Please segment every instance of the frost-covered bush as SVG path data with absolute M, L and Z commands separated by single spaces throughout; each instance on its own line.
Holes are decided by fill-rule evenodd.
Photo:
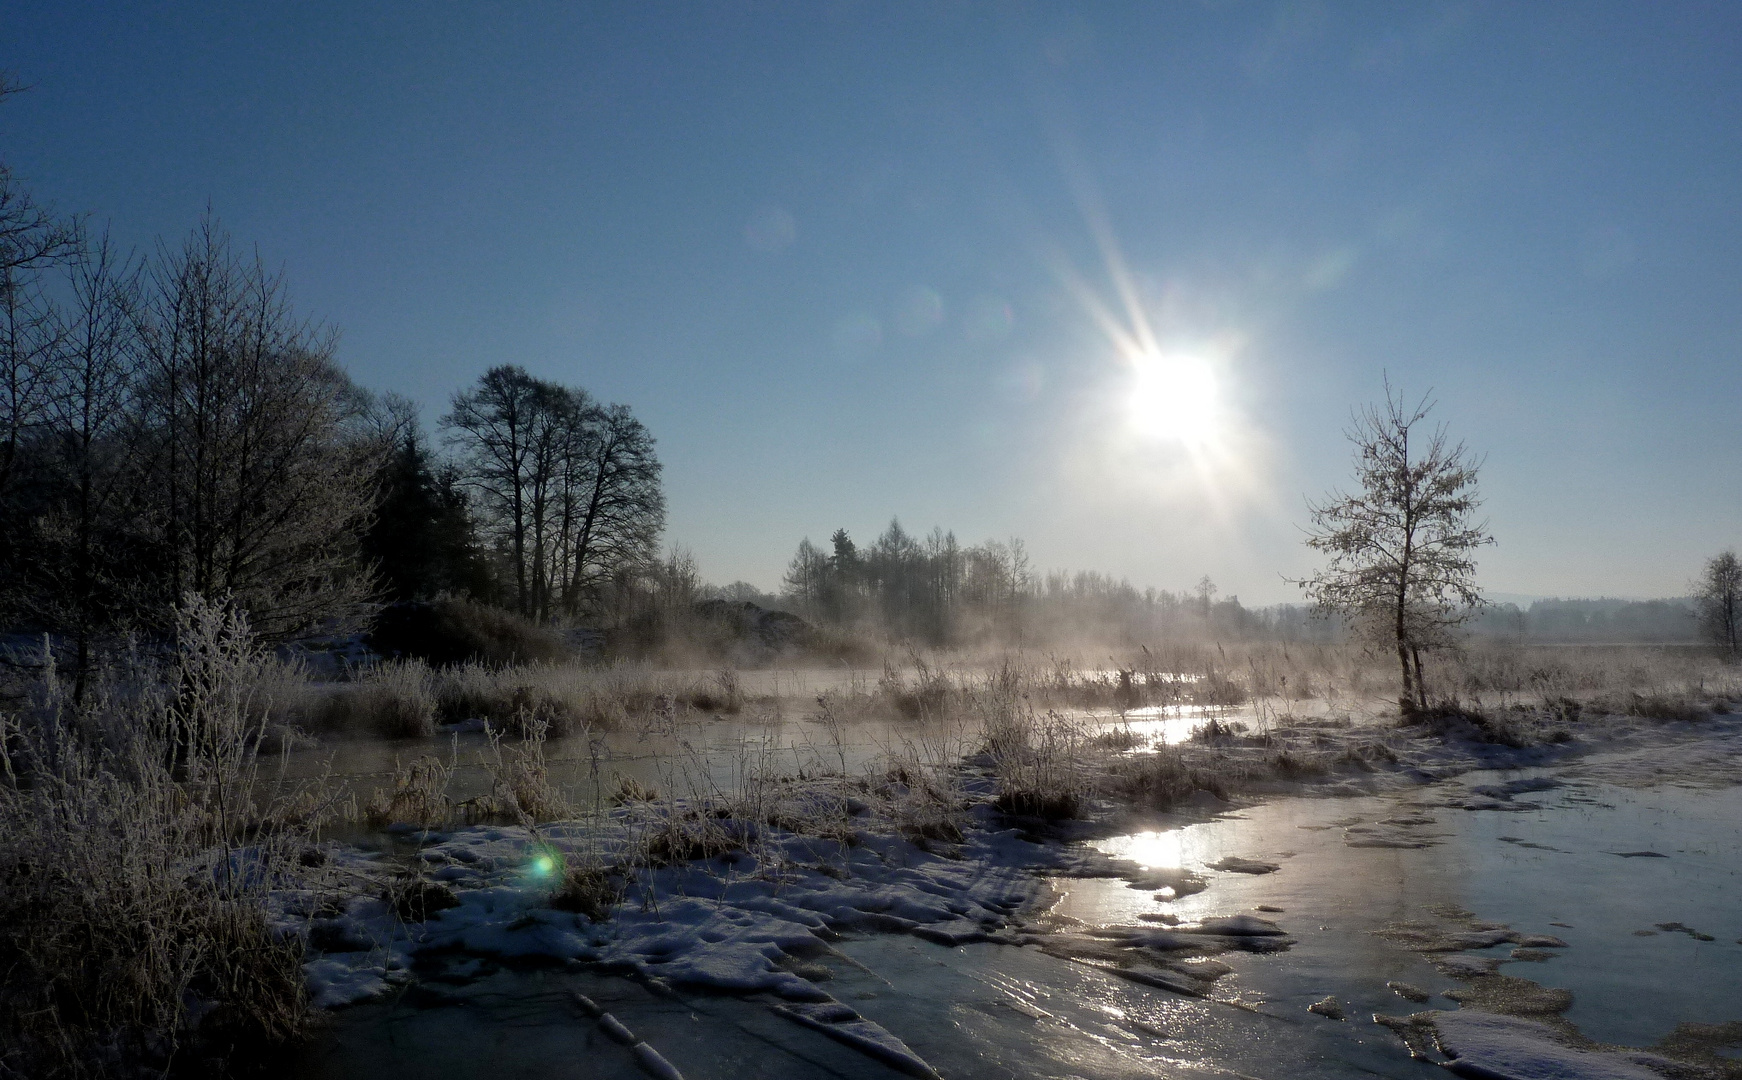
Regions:
M 268 664 L 240 616 L 192 597 L 177 614 L 179 654 L 167 670 L 134 669 L 89 690 L 76 706 L 50 670 L 28 710 L 0 722 L 0 1075 L 41 1077 L 103 1075 L 167 1066 L 171 1059 L 278 1043 L 302 1031 L 308 1016 L 298 942 L 274 935 L 261 904 L 268 889 L 301 876 L 310 808 L 300 793 L 269 790 L 256 773 L 257 753 L 273 715 L 255 697 L 256 684 Z

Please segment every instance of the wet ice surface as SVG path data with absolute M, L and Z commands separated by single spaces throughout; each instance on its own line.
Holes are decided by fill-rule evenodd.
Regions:
M 1234 958 L 1244 986 L 1273 1000 L 1301 1005 L 1331 992 L 1376 1011 L 1401 1012 L 1404 1003 L 1384 990 L 1387 979 L 1439 990 L 1453 985 L 1425 960 L 1371 936 L 1369 931 L 1389 923 L 1423 919 L 1429 908 L 1453 904 L 1526 933 L 1556 934 L 1570 945 L 1542 963 L 1510 962 L 1503 971 L 1574 991 L 1569 1018 L 1593 1039 L 1644 1046 L 1664 1037 L 1681 1021 L 1722 1022 L 1742 1018 L 1742 904 L 1742 790 L 1632 789 L 1576 783 L 1529 798 L 1540 808 L 1508 812 L 1415 806 L 1468 787 L 1441 784 L 1401 797 L 1326 800 L 1282 799 L 1199 824 L 1102 841 L 1101 848 L 1148 865 L 1202 868 L 1229 854 L 1278 862 L 1283 868 L 1271 875 L 1214 874 L 1207 890 L 1160 906 L 1150 896 L 1103 881 L 1060 882 L 1067 891 L 1056 911 L 1091 922 L 1118 923 L 1161 909 L 1187 920 L 1263 904 L 1285 909 L 1274 917 L 1302 942 L 1284 957 Z M 1402 818 L 1431 818 L 1434 824 L 1413 826 L 1428 848 L 1350 848 L 1367 833 L 1348 831 Z M 1655 850 L 1668 858 L 1619 858 L 1610 851 Z M 1665 923 L 1681 923 L 1715 940 L 1655 928 Z M 1514 946 L 1507 943 L 1473 955 L 1507 957 Z M 1493 781 L 1473 773 L 1469 787 Z
M 1742 913 L 1735 901 L 1742 858 L 1742 787 L 1638 786 L 1651 772 L 1600 763 L 1561 769 L 1565 783 L 1552 787 L 1542 770 L 1478 773 L 1389 795 L 1354 798 L 1282 798 L 1197 821 L 1170 818 L 1095 846 L 1158 872 L 1182 867 L 1205 880 L 1204 889 L 1131 888 L 1124 879 L 1052 877 L 1054 895 L 1039 902 L 1065 926 L 1131 926 L 1253 913 L 1278 923 L 1296 943 L 1285 953 L 1219 955 L 1233 970 L 1203 998 L 1186 997 L 1027 947 L 980 942 L 951 947 L 900 934 L 850 930 L 823 955 L 807 957 L 807 979 L 855 1015 L 883 1029 L 945 1077 L 1445 1075 L 1435 1066 L 1411 1059 L 1396 1035 L 1369 1022 L 1371 1014 L 1458 1008 L 1443 992 L 1460 987 L 1426 956 L 1373 933 L 1391 923 L 1430 922 L 1451 906 L 1527 935 L 1556 935 L 1568 944 L 1512 960 L 1515 941 L 1451 955 L 1502 962 L 1501 972 L 1573 992 L 1568 1019 L 1598 1042 L 1645 1046 L 1684 1022 L 1742 1020 Z M 338 1013 L 333 1035 L 297 1066 L 301 1074 L 339 1079 L 397 1071 L 427 1076 L 642 1075 L 632 1053 L 575 1008 L 570 991 L 586 992 L 687 1077 L 897 1076 L 882 1062 L 779 1015 L 768 993 L 734 996 L 680 988 L 675 995 L 591 970 L 510 970 L 497 958 L 458 954 L 419 959 L 397 998 Z M 1473 1011 L 1441 1031 L 1492 1059 L 1642 1076 L 1634 1062 L 1584 1059 L 1541 1042 L 1530 1022 L 1479 1021 Z M 1307 1009 L 1334 996 L 1349 1019 L 1338 1022 Z M 1408 1001 L 1387 983 L 1425 990 L 1427 1003 Z

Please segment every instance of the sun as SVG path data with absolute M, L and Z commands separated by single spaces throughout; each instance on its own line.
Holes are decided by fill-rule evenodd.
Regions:
M 1204 358 L 1191 354 L 1169 354 L 1146 352 L 1131 357 L 1131 380 L 1127 401 L 1130 422 L 1135 431 L 1148 438 L 1177 442 L 1189 448 L 1200 448 L 1214 441 L 1220 428 L 1222 407 L 1220 386 L 1214 369 Z

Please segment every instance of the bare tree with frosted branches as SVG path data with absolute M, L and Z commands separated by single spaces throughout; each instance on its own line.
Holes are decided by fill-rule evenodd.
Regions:
M 165 248 L 149 272 L 138 309 L 140 368 L 133 428 L 127 436 L 133 450 L 135 511 L 154 556 L 155 593 L 164 597 L 228 598 L 268 638 L 292 637 L 327 619 L 355 616 L 374 588 L 370 572 L 358 559 L 359 535 L 369 524 L 382 441 L 359 429 L 360 398 L 333 358 L 336 335 L 294 316 L 281 278 L 233 251 L 228 234 L 208 215 L 179 248 Z
M 1481 502 L 1476 483 L 1480 464 L 1461 443 L 1450 442 L 1443 425 L 1424 431 L 1424 423 L 1434 404 L 1426 395 L 1412 408 L 1386 381 L 1386 403 L 1360 409 L 1346 435 L 1355 446 L 1356 494 L 1333 492 L 1322 501 L 1308 504 L 1312 522 L 1306 543 L 1330 559 L 1316 575 L 1298 583 L 1316 606 L 1342 614 L 1359 632 L 1395 650 L 1401 674 L 1400 707 L 1406 712 L 1427 706 L 1421 652 L 1450 643 L 1450 630 L 1472 616 L 1483 600 L 1475 584 L 1474 550 L 1493 541 L 1485 523 L 1472 520 Z

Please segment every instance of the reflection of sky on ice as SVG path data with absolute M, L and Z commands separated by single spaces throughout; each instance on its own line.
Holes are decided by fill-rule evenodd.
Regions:
M 1251 913 L 1276 922 L 1296 942 L 1285 954 L 1221 956 L 1235 971 L 1216 984 L 1214 1001 L 1186 1000 L 1029 950 L 984 944 L 947 950 L 900 934 L 851 935 L 837 946 L 850 961 L 819 960 L 835 972 L 828 991 L 893 1032 L 946 1075 L 1153 1075 L 1185 1063 L 1273 1075 L 1260 1066 L 1286 1061 L 1290 1077 L 1417 1076 L 1401 1045 L 1364 1027 L 1304 1020 L 1309 1003 L 1334 994 L 1356 1015 L 1413 1009 L 1385 987 L 1388 979 L 1412 983 L 1437 995 L 1425 1008 L 1452 1008 L 1439 993 L 1453 985 L 1430 961 L 1372 933 L 1393 921 L 1435 921 L 1434 910 L 1457 906 L 1527 933 L 1553 933 L 1569 943 L 1543 963 L 1509 961 L 1510 945 L 1470 954 L 1506 962 L 1503 972 L 1574 991 L 1570 1020 L 1598 1040 L 1646 1046 L 1682 1020 L 1734 1020 L 1742 983 L 1734 889 L 1742 856 L 1742 789 L 1622 788 L 1574 777 L 1562 788 L 1523 793 L 1512 812 L 1464 810 L 1464 792 L 1521 775 L 1479 773 L 1392 794 L 1343 798 L 1279 798 L 1200 821 L 1188 814 L 1150 819 L 1156 826 L 1093 842 L 1098 851 L 1154 871 L 1181 869 L 1202 876 L 1208 888 L 1185 896 L 1116 879 L 1050 878 L 1059 898 L 1052 911 L 1092 927 Z M 314 1077 L 343 1080 L 377 1074 L 367 1067 L 405 1051 L 400 1024 L 416 1025 L 453 1060 L 479 1052 L 510 1013 L 517 1024 L 550 988 L 533 978 L 576 980 L 693 1077 L 815 1075 L 812 1056 L 833 1050 L 796 1025 L 774 1026 L 774 1049 L 745 1033 L 763 1033 L 761 1005 L 728 996 L 693 998 L 681 1011 L 627 983 L 578 971 L 495 977 L 529 982 L 461 987 L 474 1009 L 431 1009 L 377 1002 L 339 1015 L 349 1040 Z M 1433 819 L 1420 830 L 1436 843 L 1426 848 L 1351 847 L 1371 826 L 1402 817 Z M 554 1014 L 533 1029 L 526 1061 L 541 1068 L 571 1052 L 572 1016 Z M 882 1066 L 842 1050 L 833 1075 L 869 1078 L 886 1074 Z M 1256 875 L 1209 869 L 1228 856 L 1276 863 L 1278 872 Z M 613 1080 L 637 1075 L 628 1058 L 597 1073 Z M 1655 776 L 1664 759 L 1650 755 L 1637 764 L 1638 780 Z M 1713 941 L 1656 928 L 1672 920 L 1697 928 Z M 425 1076 L 472 1075 L 441 1071 L 431 1051 Z M 1666 857 L 1622 859 L 1611 853 L 1643 850 Z M 726 1047 L 754 1066 L 721 1062 Z M 443 1018 L 477 1014 L 471 1029 Z M 769 731 L 775 745 L 793 738 L 791 731 Z

